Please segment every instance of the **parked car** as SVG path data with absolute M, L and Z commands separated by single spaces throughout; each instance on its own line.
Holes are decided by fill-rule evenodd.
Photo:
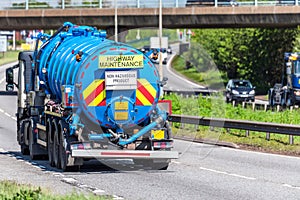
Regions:
M 255 100 L 255 87 L 253 86 L 252 85 L 250 81 L 248 80 L 231 79 L 227 84 L 226 89 L 225 95 L 226 97 L 226 102 L 237 101 L 241 102 L 244 101 L 250 101 L 254 102 Z

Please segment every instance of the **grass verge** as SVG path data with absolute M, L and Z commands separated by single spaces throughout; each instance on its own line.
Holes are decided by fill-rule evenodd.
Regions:
M 19 51 L 9 51 L 2 53 L 1 51 L 0 56 L 0 66 L 6 64 L 13 62 L 18 60 L 18 55 Z
M 195 116 L 200 116 L 216 118 L 223 118 L 241 120 L 268 122 L 287 124 L 300 124 L 300 110 L 287 110 L 280 112 L 265 111 L 259 110 L 254 111 L 250 108 L 246 109 L 240 106 L 234 107 L 230 104 L 226 104 L 222 97 L 211 97 L 207 98 L 201 97 L 195 98 L 183 98 L 177 95 L 173 94 L 164 97 L 168 99 L 172 100 L 172 112 L 175 114 L 179 114 Z M 262 132 L 250 132 L 248 137 L 245 130 L 236 130 L 232 129 L 229 131 L 223 128 L 216 128 L 213 130 L 206 126 L 194 127 L 196 126 L 187 124 L 184 126 L 184 130 L 179 130 L 181 125 L 177 123 L 173 123 L 173 136 L 186 136 L 197 139 L 209 139 L 234 143 L 249 149 L 255 149 L 263 151 L 287 154 L 300 155 L 300 137 L 295 136 L 293 145 L 289 144 L 289 135 L 273 134 L 271 132 L 270 141 L 266 140 L 266 133 Z
M 11 199 L 16 200 L 101 200 L 114 199 L 111 197 L 103 197 L 97 196 L 90 194 L 91 195 L 78 194 L 74 193 L 69 195 L 54 195 L 51 193 L 47 191 L 40 188 L 36 188 L 28 185 L 21 185 L 17 183 L 10 181 L 0 181 L 0 199 L 7 200 Z

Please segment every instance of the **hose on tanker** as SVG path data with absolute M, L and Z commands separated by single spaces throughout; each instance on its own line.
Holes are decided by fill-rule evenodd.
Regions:
M 159 110 L 161 109 L 157 109 L 157 114 L 154 115 L 157 115 L 156 119 L 148 125 L 135 134 L 130 137 L 131 138 L 125 139 L 120 139 L 118 143 L 119 145 L 124 146 L 128 144 L 132 143 L 138 139 L 140 137 L 150 131 L 156 127 L 161 125 L 162 123 L 166 121 L 167 117 L 167 113 L 164 111 Z

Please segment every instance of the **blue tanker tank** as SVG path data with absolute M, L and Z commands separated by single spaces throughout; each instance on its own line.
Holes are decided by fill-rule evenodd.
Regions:
M 48 93 L 59 100 L 64 102 L 67 107 L 78 108 L 76 112 L 83 112 L 89 120 L 104 127 L 116 128 L 121 125 L 124 127 L 130 127 L 141 123 L 148 118 L 158 101 L 160 91 L 158 70 L 148 58 L 139 51 L 124 44 L 106 39 L 106 33 L 87 26 L 75 26 L 70 23 L 66 23 L 67 30 L 62 32 L 47 40 L 41 48 L 37 57 L 38 72 L 40 80 L 44 85 Z

